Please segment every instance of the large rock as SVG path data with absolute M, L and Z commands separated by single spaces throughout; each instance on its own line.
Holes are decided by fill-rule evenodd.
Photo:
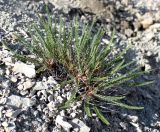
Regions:
M 36 76 L 35 66 L 33 65 L 28 65 L 22 62 L 16 62 L 14 65 L 13 70 L 12 68 L 13 72 L 17 73 L 21 73 L 25 75 L 26 77 L 33 78 Z

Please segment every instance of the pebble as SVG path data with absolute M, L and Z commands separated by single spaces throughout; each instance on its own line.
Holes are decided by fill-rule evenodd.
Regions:
M 8 123 L 6 122 L 2 122 L 2 126 L 4 127 L 8 127 Z
M 120 126 L 124 129 L 122 130 L 127 130 L 128 126 L 127 128 L 127 123 L 124 122 L 120 122 Z
M 73 128 L 78 128 L 79 130 L 79 132 L 90 132 L 90 128 L 89 127 L 85 125 L 86 124 L 77 118 L 76 118 L 74 119 L 70 122 L 73 126 Z
M 50 102 L 53 101 L 54 98 L 53 95 L 49 95 L 48 98 L 49 103 Z
M 57 106 L 56 108 L 57 104 L 53 101 L 51 101 L 51 102 L 47 104 L 47 106 L 51 112 L 52 111 L 57 110 Z
M 0 106 L 0 120 L 2 117 L 2 112 L 4 108 L 3 106 Z
M 11 57 L 6 57 L 8 58 L 4 58 L 3 61 L 6 63 L 4 64 L 8 66 L 13 64 L 12 59 Z
M 32 80 L 27 80 L 27 81 L 23 83 L 23 90 L 27 90 L 31 88 L 35 85 L 35 82 L 31 81 Z
M 59 96 L 55 99 L 57 99 L 59 103 L 62 103 L 64 99 L 60 96 Z
M 35 103 L 35 101 L 29 98 L 26 98 L 15 95 L 12 95 L 8 97 L 7 101 L 7 105 L 14 106 L 12 107 L 24 108 L 33 106 Z
M 7 102 L 7 98 L 1 98 L 0 100 L 0 104 L 5 104 Z
M 130 122 L 135 128 L 136 130 L 136 132 L 142 132 L 141 128 L 140 128 L 138 123 Z
M 57 85 L 58 84 L 56 80 L 51 76 L 49 76 L 47 82 L 48 83 L 51 85 Z
M 23 111 L 20 109 L 18 109 L 14 111 L 12 110 L 8 110 L 5 115 L 10 118 L 17 118 L 17 116 Z
M 133 30 L 129 29 L 127 29 L 126 28 L 125 33 L 127 36 L 127 37 L 131 37 L 132 33 L 133 35 Z
M 77 117 L 76 116 L 76 113 L 73 113 L 73 112 L 69 115 L 73 118 Z
M 56 121 L 56 125 L 60 125 L 65 131 L 70 132 L 70 131 L 72 127 L 72 125 L 66 121 L 65 121 L 64 117 L 63 117 L 59 115 L 56 117 L 55 123 Z
M 137 116 L 133 116 L 129 115 L 126 117 L 130 120 L 132 121 L 130 122 L 134 122 L 134 123 L 138 121 L 138 117 Z
M 23 86 L 24 88 L 23 84 L 19 84 L 17 88 L 20 90 L 23 90 Z
M 150 27 L 153 23 L 153 16 L 151 14 L 147 13 L 143 16 L 143 21 L 142 19 L 141 23 L 144 29 L 146 29 Z
M 36 81 L 36 84 L 33 89 L 34 90 L 41 90 L 48 89 L 48 87 L 46 83 L 38 81 L 37 83 Z
M 12 82 L 16 83 L 17 81 L 17 77 L 13 76 L 12 75 L 11 80 Z

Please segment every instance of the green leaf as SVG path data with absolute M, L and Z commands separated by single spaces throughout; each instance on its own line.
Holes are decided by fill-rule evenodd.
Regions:
M 103 115 L 100 111 L 96 106 L 94 106 L 94 110 L 96 114 L 101 121 L 107 125 L 111 124 L 108 122 L 108 121 Z
M 120 102 L 112 101 L 112 103 L 123 108 L 130 109 L 139 110 L 144 109 L 144 107 L 132 106 L 125 104 Z
M 84 103 L 84 109 L 86 113 L 88 116 L 88 117 L 92 117 L 92 115 L 90 109 L 89 103 L 89 99 L 88 97 Z
M 98 94 L 94 94 L 94 96 L 101 100 L 110 102 L 111 101 L 115 101 L 120 100 L 125 98 L 125 96 L 118 96 L 120 97 L 116 96 L 105 96 Z
M 132 87 L 137 87 L 149 85 L 154 83 L 156 81 L 145 81 L 147 82 L 137 83 L 130 83 L 129 86 Z

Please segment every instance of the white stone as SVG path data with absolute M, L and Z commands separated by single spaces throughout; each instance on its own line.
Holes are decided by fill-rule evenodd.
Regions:
M 12 76 L 11 79 L 11 81 L 15 83 L 16 81 L 17 83 L 17 78 Z
M 80 120 L 76 118 L 72 120 L 71 123 L 74 129 L 75 128 L 79 128 L 79 132 L 90 132 L 90 128 L 89 127 L 85 125 L 85 123 Z
M 131 122 L 130 123 L 136 128 L 136 132 L 142 132 L 141 128 L 140 128 L 139 124 Z
M 21 84 L 19 84 L 17 88 L 20 90 L 23 90 L 23 85 Z
M 15 95 L 12 95 L 8 97 L 7 101 L 7 105 L 14 106 L 12 107 L 24 108 L 33 106 L 35 103 L 35 101 L 29 98 L 26 98 Z
M 76 117 L 76 113 L 72 113 L 70 114 L 72 118 L 75 118 Z
M 48 98 L 49 103 L 50 102 L 53 101 L 53 97 L 54 99 L 53 95 L 49 95 Z
M 6 122 L 2 122 L 2 126 L 5 127 L 9 126 L 8 125 L 8 123 Z
M 27 81 L 23 83 L 23 90 L 27 90 L 31 88 L 32 88 L 35 83 L 36 82 L 30 81 L 32 80 L 27 80 Z
M 18 73 L 23 73 L 26 77 L 33 78 L 36 76 L 35 66 L 33 65 L 28 65 L 22 62 L 16 62 L 14 65 L 13 70 L 12 68 L 13 72 Z
M 3 106 L 0 106 L 0 120 L 2 117 L 2 112 L 4 108 Z
M 146 29 L 151 25 L 153 24 L 153 17 L 150 13 L 146 13 L 143 17 L 143 21 L 142 19 L 141 23 L 144 29 Z
M 5 65 L 12 65 L 12 58 L 10 57 L 6 57 L 8 58 L 4 58 L 3 60 L 5 63 Z
M 138 121 L 138 117 L 136 116 L 134 116 L 128 115 L 128 119 L 132 121 L 133 122 L 137 122 Z
M 58 109 L 56 107 L 56 103 L 53 101 L 51 101 L 51 102 L 47 104 L 48 109 L 51 111 Z
M 63 98 L 60 96 L 57 97 L 58 102 L 62 103 L 63 102 Z
M 48 79 L 47 83 L 49 83 L 51 85 L 57 85 L 58 84 L 56 80 L 51 76 L 49 76 Z
M 48 87 L 46 83 L 42 82 L 38 81 L 40 82 L 36 82 L 36 84 L 33 89 L 34 90 L 41 90 L 48 89 Z
M 69 132 L 72 127 L 72 125 L 66 121 L 63 120 L 65 119 L 61 116 L 59 114 L 56 118 L 56 122 L 55 120 L 56 124 L 56 125 L 60 125 L 63 129 Z
M 8 110 L 5 115 L 10 118 L 15 118 L 23 111 L 20 109 L 18 109 L 14 111 L 12 110 Z
M 1 98 L 0 100 L 0 104 L 5 104 L 7 101 L 7 99 L 5 98 Z

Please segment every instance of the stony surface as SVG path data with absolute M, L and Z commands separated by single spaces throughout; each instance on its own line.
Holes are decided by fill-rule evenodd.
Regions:
M 0 80 L 0 132 L 43 132 L 60 132 L 64 131 L 83 132 L 87 132 L 91 131 L 96 132 L 121 132 L 125 131 L 134 132 L 159 132 L 160 130 L 160 68 L 159 70 L 160 60 L 160 0 L 97 0 L 45 0 L 45 3 L 41 0 L 28 1 L 20 0 L 0 0 Z M 42 15 L 46 15 L 45 4 L 49 2 L 49 9 L 53 18 L 61 14 L 65 17 L 71 18 L 76 15 L 80 16 L 82 20 L 86 22 L 94 17 L 97 17 L 97 23 L 102 24 L 106 30 L 106 31 L 110 36 L 114 27 L 116 30 L 116 43 L 120 46 L 132 43 L 134 48 L 127 54 L 126 58 L 131 59 L 136 59 L 137 63 L 141 65 L 142 70 L 157 69 L 149 76 L 143 76 L 141 80 L 155 80 L 155 84 L 142 88 L 129 89 L 126 93 L 127 103 L 144 106 L 146 108 L 140 111 L 130 110 L 130 111 L 122 109 L 107 111 L 106 116 L 112 125 L 106 126 L 95 117 L 95 116 L 90 120 L 83 112 L 81 108 L 81 102 L 77 102 L 73 107 L 66 110 L 58 110 L 57 107 L 63 102 L 69 98 L 71 93 L 68 89 L 72 88 L 68 85 L 61 89 L 58 83 L 53 76 L 46 76 L 36 77 L 35 65 L 17 61 L 9 51 L 1 44 L 1 40 L 7 40 L 13 49 L 19 52 L 25 53 L 16 41 L 17 39 L 14 34 L 19 33 L 27 37 L 27 27 L 33 20 L 37 20 L 36 14 L 37 12 Z M 102 41 L 108 42 L 107 37 Z

